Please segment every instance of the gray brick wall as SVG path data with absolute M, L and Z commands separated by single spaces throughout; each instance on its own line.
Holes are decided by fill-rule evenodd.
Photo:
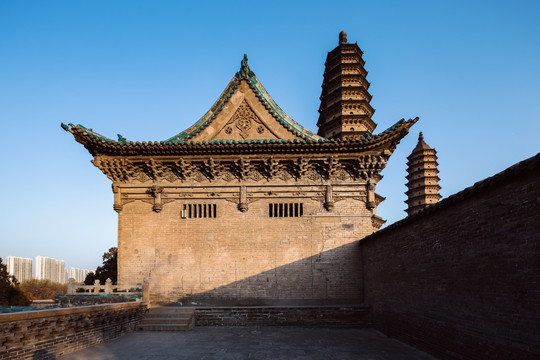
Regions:
M 376 329 L 444 359 L 540 359 L 540 210 L 540 154 L 471 187 L 423 211 L 362 240 L 361 244 L 366 304 L 372 307 Z

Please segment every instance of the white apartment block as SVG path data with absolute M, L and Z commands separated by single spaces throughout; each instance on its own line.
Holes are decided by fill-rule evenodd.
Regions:
M 54 282 L 62 283 L 66 283 L 66 273 L 65 264 L 64 260 L 57 260 L 52 258 L 40 256 L 36 256 L 35 277 L 37 279 L 41 279 L 50 280 Z
M 73 278 L 77 283 L 84 282 L 85 279 L 90 270 L 85 269 L 73 268 L 69 268 L 67 271 L 67 275 L 66 279 L 69 281 L 70 278 Z
M 12 256 L 7 256 L 6 260 L 7 262 L 7 270 L 9 274 L 14 276 L 20 282 L 32 279 L 32 259 Z

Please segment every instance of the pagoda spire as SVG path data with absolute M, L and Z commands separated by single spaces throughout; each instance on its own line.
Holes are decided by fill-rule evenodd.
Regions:
M 414 214 L 431 205 L 438 202 L 442 196 L 438 193 L 441 187 L 438 185 L 439 179 L 438 175 L 436 150 L 430 147 L 424 140 L 423 134 L 420 131 L 418 142 L 416 146 L 408 157 L 408 167 L 407 184 L 408 190 L 406 193 L 409 199 L 405 202 L 409 205 L 406 211 L 409 215 Z
M 369 105 L 372 97 L 368 90 L 370 85 L 366 78 L 367 72 L 364 68 L 365 61 L 361 58 L 363 53 L 356 43 L 352 44 L 348 43 L 346 31 L 341 31 L 339 35 L 339 45 L 327 55 L 321 97 L 320 95 L 321 104 L 319 110 L 320 116 L 317 124 L 319 128 L 318 134 L 326 138 L 350 138 L 357 139 L 369 134 L 375 129 L 376 125 L 371 118 L 375 110 Z

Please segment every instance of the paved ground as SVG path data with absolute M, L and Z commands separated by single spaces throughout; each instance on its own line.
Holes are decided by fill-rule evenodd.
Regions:
M 373 329 L 345 329 L 282 327 L 198 327 L 186 332 L 137 332 L 128 334 L 116 340 L 63 356 L 62 360 L 90 360 L 147 359 L 157 360 L 166 359 L 308 359 L 313 359 L 408 360 L 433 360 L 434 358 L 396 340 L 387 337 Z

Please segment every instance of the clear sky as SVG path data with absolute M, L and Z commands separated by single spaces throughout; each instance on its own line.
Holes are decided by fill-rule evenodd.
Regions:
M 315 131 L 326 52 L 338 45 L 338 32 L 346 29 L 349 42 L 357 42 L 364 53 L 378 133 L 402 118 L 421 117 L 391 158 L 376 191 L 387 198 L 377 211 L 390 224 L 405 216 L 406 157 L 416 145 L 419 131 L 423 131 L 426 142 L 438 151 L 442 193 L 444 198 L 539 152 L 540 76 L 540 1 L 336 1 L 133 1 L 26 1 L 4 0 L 0 2 L 0 149 L 2 156 L 1 184 L 3 204 L 1 208 L 0 256 L 47 256 L 65 260 L 68 267 L 93 268 L 101 263 L 101 254 L 117 243 L 117 221 L 110 181 L 90 163 L 91 155 L 59 126 L 61 122 L 83 125 L 115 140 L 118 132 L 131 141 L 164 140 L 187 128 L 207 111 L 237 71 L 244 53 L 248 54 L 250 67 L 281 108 L 308 129 Z

